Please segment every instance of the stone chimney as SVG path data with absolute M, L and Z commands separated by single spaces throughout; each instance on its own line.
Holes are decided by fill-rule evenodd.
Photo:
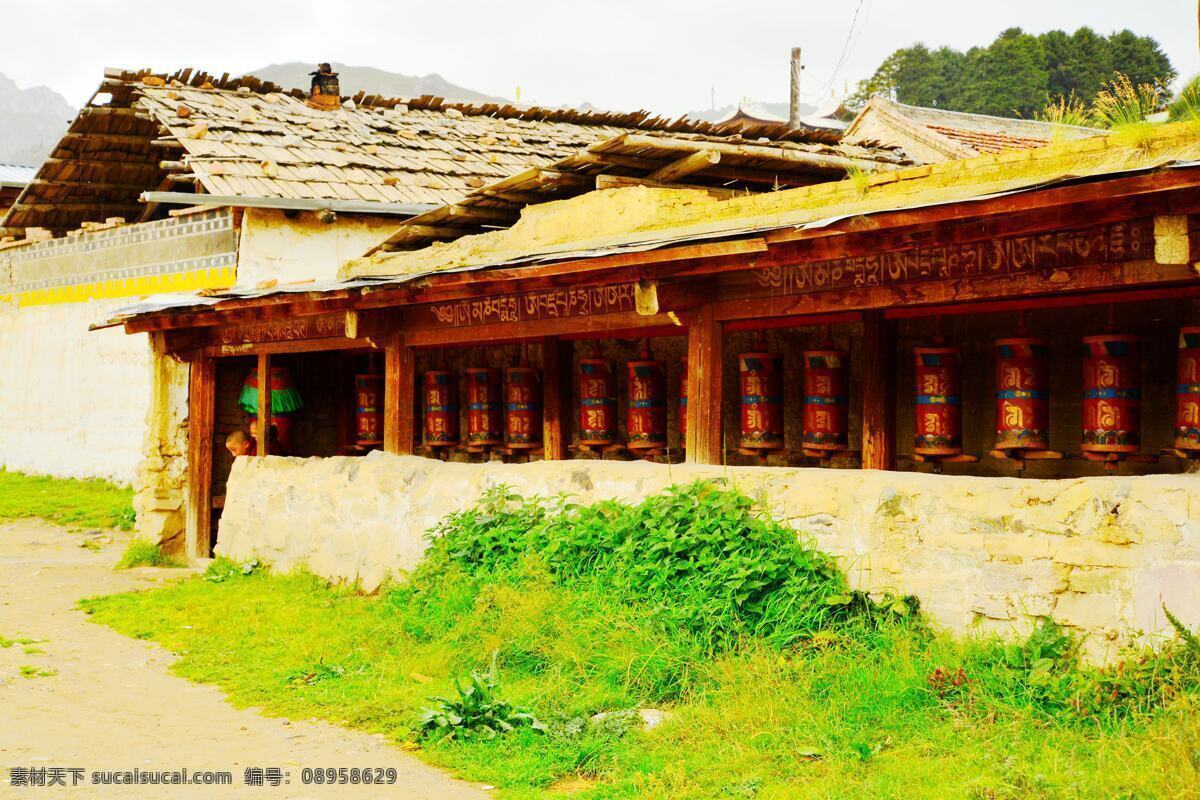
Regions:
M 327 110 L 331 110 L 339 108 L 341 104 L 338 74 L 332 71 L 330 63 L 321 63 L 316 71 L 310 73 L 312 80 L 308 103 L 310 107 Z

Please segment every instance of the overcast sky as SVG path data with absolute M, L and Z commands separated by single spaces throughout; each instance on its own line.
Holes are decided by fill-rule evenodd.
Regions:
M 963 49 L 988 42 L 1010 25 L 1032 32 L 1089 25 L 1103 34 L 1126 27 L 1157 39 L 1184 76 L 1200 71 L 1196 3 L 1191 0 L 889 0 L 713 0 L 606 0 L 583 3 L 576 0 L 449 0 L 415 3 L 402 0 L 209 0 L 203 3 L 154 3 L 143 0 L 1 0 L 6 40 L 0 51 L 0 71 L 22 86 L 48 84 L 77 105 L 87 101 L 105 66 L 170 70 L 183 66 L 236 74 L 275 62 L 330 60 L 412 74 L 439 73 L 450 81 L 485 93 L 513 97 L 518 85 L 524 102 L 574 105 L 584 101 L 612 109 L 647 108 L 672 114 L 709 106 L 711 89 L 719 107 L 744 97 L 784 102 L 787 96 L 789 47 L 804 47 L 806 102 L 813 102 L 870 74 L 889 52 L 917 41 Z

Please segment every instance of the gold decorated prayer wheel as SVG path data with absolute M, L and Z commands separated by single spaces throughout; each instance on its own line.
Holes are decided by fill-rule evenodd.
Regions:
M 1049 343 L 1043 339 L 1023 337 L 996 340 L 996 450 L 1047 450 L 1049 446 Z
M 360 374 L 355 376 L 356 404 L 356 444 L 361 447 L 379 446 L 383 444 L 384 376 L 380 374 Z
M 961 370 L 961 354 L 959 348 L 930 346 L 914 348 L 916 394 L 915 399 L 915 430 L 914 453 L 926 456 L 955 456 L 962 453 Z
M 848 448 L 849 419 L 849 354 L 846 350 L 828 349 L 804 351 L 804 379 L 803 446 L 806 450 L 823 451 L 840 451 Z
M 1179 332 L 1176 395 L 1175 448 L 1186 453 L 1200 453 L 1200 326 L 1183 327 Z
M 638 360 L 627 362 L 627 447 L 631 450 L 646 450 L 661 449 L 667 447 L 667 386 L 665 362 L 656 360 Z
M 532 449 L 540 447 L 542 442 L 542 415 L 540 374 L 537 369 L 524 365 L 506 368 L 505 373 L 505 416 L 504 439 L 507 447 L 517 449 Z
M 579 445 L 595 447 L 606 447 L 614 444 L 618 438 L 617 421 L 617 404 L 616 381 L 611 362 L 598 358 L 584 358 L 579 361 Z
M 466 444 L 472 447 L 498 446 L 504 443 L 503 413 L 503 400 L 500 373 L 497 368 L 477 367 L 466 369 L 467 407 L 467 421 Z
M 449 448 L 457 445 L 459 441 L 459 422 L 458 383 L 455 374 L 446 370 L 429 370 L 424 375 L 422 391 L 424 409 L 423 426 L 423 443 L 432 448 Z
M 1083 338 L 1083 423 L 1081 451 L 1096 453 L 1135 453 L 1140 449 L 1141 401 L 1141 373 L 1140 338 L 1132 335 L 1105 334 Z
M 740 424 L 740 449 L 758 451 L 780 450 L 784 447 L 783 386 L 783 359 L 781 355 L 763 352 L 739 354 Z

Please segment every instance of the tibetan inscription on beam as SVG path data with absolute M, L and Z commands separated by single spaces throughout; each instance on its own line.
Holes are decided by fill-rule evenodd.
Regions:
M 583 316 L 633 311 L 635 307 L 635 285 L 630 283 L 596 287 L 577 287 L 450 302 L 428 306 L 429 319 L 433 327 L 455 327 Z
M 345 335 L 345 314 L 325 314 L 321 315 L 282 318 L 273 320 L 236 323 L 219 328 L 218 343 L 225 346 L 253 343 L 279 342 L 319 338 L 340 337 Z
M 1153 220 L 1136 220 L 1070 231 L 1004 238 L 964 244 L 945 245 L 783 266 L 776 265 L 761 267 L 754 272 L 758 289 L 787 294 L 852 289 L 932 280 L 1013 275 L 1042 272 L 1085 265 L 1154 258 Z

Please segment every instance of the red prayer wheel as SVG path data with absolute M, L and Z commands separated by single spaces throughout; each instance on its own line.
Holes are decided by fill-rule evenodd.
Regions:
M 849 353 L 844 350 L 822 349 L 804 351 L 804 382 L 803 445 L 804 449 L 837 451 L 848 449 L 849 399 Z
M 996 449 L 1045 450 L 1049 448 L 1049 345 L 1047 340 L 1025 337 L 996 340 Z
M 933 456 L 954 456 L 962 453 L 961 386 L 961 353 L 957 347 L 914 347 L 916 393 L 915 400 L 915 431 L 914 454 Z
M 627 361 L 627 445 L 630 450 L 660 449 L 667 447 L 667 383 L 665 362 L 654 360 Z
M 355 376 L 356 400 L 356 441 L 359 446 L 368 446 L 381 445 L 383 441 L 384 376 L 379 374 L 360 374 Z
M 688 358 L 683 356 L 682 363 L 679 392 L 679 412 L 680 448 L 686 448 L 688 401 Z
M 424 405 L 423 439 L 426 446 L 436 448 L 457 446 L 459 438 L 459 413 L 457 380 L 452 372 L 443 370 L 432 370 L 425 373 L 422 390 Z
M 1083 338 L 1083 425 L 1081 450 L 1087 452 L 1112 453 L 1131 453 L 1140 450 L 1141 394 L 1140 388 L 1141 374 L 1140 339 L 1136 335 L 1104 334 Z
M 740 423 L 740 448 L 752 450 L 775 450 L 784 448 L 783 401 L 783 359 L 781 355 L 759 352 L 738 355 L 741 404 Z
M 590 446 L 605 446 L 614 444 L 617 439 L 617 409 L 616 382 L 611 363 L 604 359 L 586 358 L 579 361 L 579 390 L 580 406 L 579 429 L 579 444 Z
M 536 369 L 526 366 L 516 366 L 505 369 L 505 444 L 511 448 L 535 448 L 541 446 L 542 436 L 542 416 L 540 376 Z
M 471 446 L 490 446 L 504 444 L 502 417 L 502 393 L 499 369 L 481 367 L 466 369 L 467 393 L 467 426 L 466 443 Z
M 1185 327 L 1180 330 L 1178 346 L 1177 389 L 1177 409 L 1175 433 L 1175 449 L 1187 451 L 1200 451 L 1200 326 Z

